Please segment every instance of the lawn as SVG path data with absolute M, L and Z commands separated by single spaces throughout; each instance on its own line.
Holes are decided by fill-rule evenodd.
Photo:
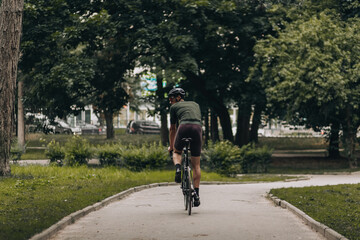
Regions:
M 125 190 L 136 186 L 158 182 L 168 182 L 173 180 L 173 171 L 153 171 L 133 172 L 115 167 L 95 168 L 85 166 L 79 167 L 67 167 L 45 166 L 32 165 L 24 167 L 12 165 L 12 177 L 0 177 L 0 239 L 27 239 L 47 228 L 69 214 L 100 201 L 108 197 Z M 279 181 L 289 178 L 285 176 L 259 175 L 249 175 L 239 178 L 230 178 L 221 176 L 215 173 L 210 173 L 202 172 L 202 181 L 248 182 L 259 181 Z
M 274 194 L 275 196 L 288 202 L 300 209 L 314 219 L 326 225 L 351 240 L 360 239 L 360 184 L 344 184 L 344 185 L 298 188 L 272 189 L 270 193 Z

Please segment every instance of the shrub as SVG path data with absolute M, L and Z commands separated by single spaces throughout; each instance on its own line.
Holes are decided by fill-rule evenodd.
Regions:
M 121 161 L 124 162 L 125 167 L 133 171 L 140 171 L 145 168 L 144 161 L 146 155 L 146 151 L 144 151 L 143 147 L 141 148 L 139 148 L 133 145 L 129 145 L 127 149 L 126 150 L 122 152 Z
M 65 144 L 65 164 L 71 166 L 78 165 L 87 164 L 88 160 L 92 157 L 92 151 L 91 147 L 89 143 L 86 139 L 84 139 L 79 136 L 75 135 Z
M 267 169 L 271 161 L 272 149 L 271 149 L 266 146 L 264 146 L 260 148 L 256 148 L 254 144 L 249 144 L 244 146 L 240 149 L 241 159 L 241 172 L 244 173 L 262 173 L 267 172 Z
M 25 148 L 21 147 L 18 143 L 17 138 L 15 138 L 12 142 L 10 152 L 10 156 L 13 161 L 16 162 L 21 159 L 22 154 L 25 152 Z
M 45 151 L 45 155 L 49 158 L 51 163 L 53 162 L 60 163 L 64 160 L 65 156 L 65 152 L 64 147 L 59 144 L 59 142 L 57 142 L 53 139 L 47 146 L 47 148 Z
M 169 154 L 166 148 L 159 143 L 158 144 L 154 142 L 155 143 L 150 144 L 146 144 L 142 147 L 145 152 L 146 152 L 145 165 L 147 169 L 157 169 L 165 167 L 169 158 Z
M 272 150 L 265 146 L 260 148 L 256 148 L 255 145 L 251 144 L 246 145 L 241 148 L 232 144 L 231 142 L 227 141 L 223 141 L 215 143 L 210 142 L 207 149 L 203 151 L 203 159 L 205 163 L 210 169 L 221 174 L 230 176 L 241 173 L 261 173 L 266 172 L 271 158 Z
M 210 169 L 222 174 L 226 175 L 230 175 L 238 173 L 240 168 L 239 164 L 240 164 L 241 160 L 240 149 L 228 141 L 222 141 L 216 143 L 210 142 L 207 149 L 203 152 L 203 156 L 206 164 Z
M 117 165 L 121 165 L 121 159 L 122 151 L 122 146 L 113 144 L 112 145 L 108 144 L 105 145 L 97 147 L 97 154 L 101 165 L 113 165 L 111 166 Z
M 165 147 L 160 144 L 152 143 L 154 144 L 144 144 L 140 147 L 132 146 L 134 145 L 129 145 L 127 149 L 122 152 L 121 156 L 121 160 L 127 168 L 133 171 L 140 171 L 144 169 L 156 169 L 164 167 L 166 165 L 168 158 L 168 153 Z

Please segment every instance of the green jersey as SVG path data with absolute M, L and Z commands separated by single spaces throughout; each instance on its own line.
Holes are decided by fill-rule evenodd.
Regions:
M 189 123 L 201 125 L 201 113 L 200 108 L 198 104 L 192 101 L 181 101 L 174 104 L 170 107 L 170 123 L 173 124 L 184 124 Z

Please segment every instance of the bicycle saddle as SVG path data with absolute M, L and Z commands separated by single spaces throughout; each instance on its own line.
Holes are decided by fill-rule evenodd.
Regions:
M 180 140 L 187 142 L 191 142 L 192 140 L 192 138 L 183 138 Z

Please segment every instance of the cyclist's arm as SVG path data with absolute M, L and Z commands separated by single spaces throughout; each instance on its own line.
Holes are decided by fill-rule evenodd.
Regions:
M 169 151 L 172 151 L 174 148 L 174 144 L 176 132 L 176 124 L 171 124 L 170 126 L 169 133 L 170 147 Z

